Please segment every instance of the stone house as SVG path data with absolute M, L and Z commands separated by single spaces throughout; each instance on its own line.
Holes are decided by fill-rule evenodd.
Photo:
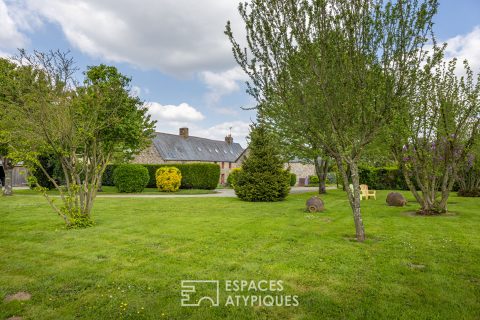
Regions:
M 134 158 L 132 163 L 145 164 L 192 163 L 204 162 L 218 164 L 220 167 L 220 173 L 219 184 L 225 184 L 231 170 L 242 165 L 236 161 L 244 150 L 239 143 L 234 143 L 232 135 L 227 135 L 224 141 L 214 140 L 199 137 L 189 136 L 189 128 L 180 128 L 178 135 L 159 132 L 155 133 L 151 145 Z

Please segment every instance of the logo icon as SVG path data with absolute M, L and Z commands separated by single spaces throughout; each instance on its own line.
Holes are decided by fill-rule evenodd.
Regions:
M 181 283 L 182 290 L 181 291 L 181 297 L 182 295 L 181 304 L 182 306 L 193 307 L 197 307 L 202 304 L 209 304 L 212 306 L 219 306 L 219 280 L 182 280 Z

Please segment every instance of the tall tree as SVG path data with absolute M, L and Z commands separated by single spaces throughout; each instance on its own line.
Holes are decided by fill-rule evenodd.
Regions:
M 235 180 L 234 189 L 237 196 L 242 200 L 254 202 L 262 201 L 269 202 L 284 200 L 288 194 L 290 189 L 290 177 L 289 170 L 283 170 L 284 160 L 281 156 L 278 142 L 272 134 L 267 129 L 261 122 L 251 126 L 249 150 L 249 153 L 242 165 L 242 169 L 237 175 Z
M 12 137 L 11 135 L 7 130 L 6 120 L 10 104 L 14 95 L 12 94 L 15 89 L 12 80 L 16 65 L 7 59 L 0 58 L 0 157 L 5 175 L 5 180 L 3 194 L 5 196 L 13 195 L 13 175 L 14 163 L 9 156 L 9 142 Z
M 148 145 L 154 124 L 147 114 L 147 109 L 138 98 L 130 95 L 130 79 L 118 72 L 117 68 L 103 65 L 87 68 L 83 84 L 76 83 L 74 76 L 76 70 L 68 54 L 56 51 L 47 53 L 35 52 L 31 55 L 22 50 L 17 60 L 18 65 L 14 81 L 19 89 L 16 93 L 18 100 L 10 105 L 12 112 L 8 113 L 9 132 L 17 138 L 10 142 L 16 159 L 22 159 L 28 167 L 41 170 L 59 192 L 62 201 L 60 207 L 50 198 L 45 189 L 40 186 L 37 181 L 33 181 L 42 192 L 54 210 L 62 217 L 69 228 L 90 226 L 93 222 L 91 214 L 93 205 L 101 178 L 106 166 L 116 152 L 131 155 L 137 153 Z M 65 185 L 59 185 L 38 158 L 42 154 L 52 154 L 61 163 Z
M 458 78 L 455 73 L 457 68 L 456 60 L 431 65 L 436 56 L 441 60 L 442 54 L 441 49 L 436 49 L 436 55 L 418 73 L 418 84 L 409 96 L 406 110 L 398 120 L 397 125 L 392 127 L 394 140 L 392 145 L 396 158 L 400 162 L 405 179 L 411 191 L 420 205 L 419 213 L 427 215 L 438 214 L 446 212 L 449 195 L 457 178 L 460 167 L 465 162 L 479 136 L 480 114 L 480 76 L 476 79 L 467 62 L 464 63 L 465 71 L 465 76 Z
M 304 134 L 336 161 L 337 166 L 345 185 L 352 181 L 354 189 L 346 188 L 354 219 L 357 239 L 363 242 L 365 235 L 360 206 L 358 164 L 363 150 L 389 122 L 394 117 L 397 104 L 403 99 L 407 88 L 411 85 L 411 71 L 419 67 L 424 57 L 422 49 L 432 28 L 432 18 L 438 7 L 436 0 L 411 1 L 351 0 L 254 0 L 239 5 L 239 11 L 245 23 L 247 33 L 245 50 L 235 39 L 229 22 L 225 31 L 231 41 L 236 61 L 251 78 L 247 91 L 258 100 L 259 111 L 279 126 L 297 126 L 297 131 L 300 135 L 299 123 L 305 124 Z

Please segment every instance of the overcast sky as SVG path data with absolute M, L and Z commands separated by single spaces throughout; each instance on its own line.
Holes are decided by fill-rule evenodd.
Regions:
M 243 27 L 237 12 L 237 0 L 20 0 L 0 0 L 0 57 L 15 53 L 16 48 L 44 50 L 55 49 L 70 50 L 80 68 L 101 63 L 114 64 L 125 74 L 131 76 L 134 91 L 147 102 L 154 119 L 158 120 L 157 130 L 162 132 L 177 133 L 180 126 L 188 126 L 192 135 L 222 140 L 232 126 L 233 138 L 244 146 L 249 124 L 256 114 L 240 108 L 253 106 L 254 102 L 245 92 L 245 76 L 238 68 L 232 56 L 230 44 L 223 33 L 227 19 L 231 20 L 235 32 L 240 35 Z M 476 72 L 480 72 L 480 0 L 442 0 L 435 28 L 438 39 L 449 42 L 447 53 L 450 57 L 468 58 Z

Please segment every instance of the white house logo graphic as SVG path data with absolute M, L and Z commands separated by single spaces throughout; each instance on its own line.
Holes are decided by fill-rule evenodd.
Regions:
M 219 291 L 220 289 L 218 280 L 181 280 L 181 297 L 182 295 L 181 304 L 182 306 L 193 307 L 197 307 L 201 305 L 219 306 Z
M 227 307 L 297 307 L 299 303 L 298 295 L 284 294 L 284 284 L 282 280 L 242 280 L 237 279 L 233 280 L 181 280 L 181 305 L 187 307 L 217 307 L 221 305 Z M 222 297 L 220 297 L 220 284 L 222 284 Z

